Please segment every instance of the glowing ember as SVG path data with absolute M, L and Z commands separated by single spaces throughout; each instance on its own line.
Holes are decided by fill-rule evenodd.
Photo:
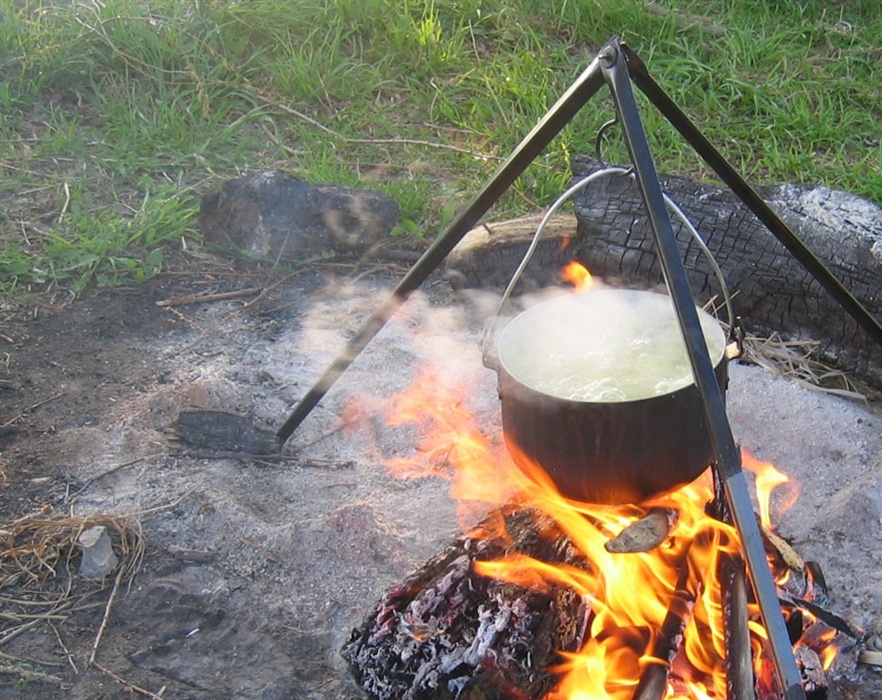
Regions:
M 589 289 L 593 282 L 593 278 L 587 268 L 575 261 L 572 261 L 563 268 L 561 275 L 562 281 L 573 285 L 576 291 L 583 291 Z
M 630 700 L 648 669 L 658 666 L 667 677 L 665 699 L 713 700 L 726 697 L 726 650 L 720 573 L 723 560 L 740 558 L 739 535 L 734 528 L 707 513 L 714 510 L 712 477 L 709 470 L 696 481 L 673 493 L 639 505 L 603 506 L 575 502 L 560 495 L 544 470 L 517 468 L 500 441 L 489 440 L 478 428 L 464 401 L 466 391 L 425 373 L 408 392 L 391 400 L 389 424 L 417 423 L 425 433 L 414 457 L 394 460 L 389 466 L 398 474 L 438 474 L 446 472 L 452 483 L 452 493 L 460 503 L 486 509 L 516 502 L 550 517 L 584 557 L 585 565 L 551 564 L 517 553 L 494 561 L 474 561 L 474 570 L 481 575 L 536 590 L 567 586 L 590 605 L 590 620 L 579 652 L 560 654 L 563 662 L 553 670 L 561 682 L 546 696 L 550 700 Z M 668 508 L 680 514 L 663 543 L 647 552 L 613 553 L 604 546 L 622 530 L 647 514 L 650 508 Z M 768 496 L 775 484 L 787 481 L 775 469 L 744 454 L 745 464 L 756 472 L 764 523 L 768 523 Z M 755 606 L 749 605 L 749 628 L 758 678 L 772 674 L 764 648 L 765 633 Z M 825 666 L 832 662 L 831 653 L 824 650 L 830 640 L 811 640 Z M 669 637 L 681 637 L 684 643 L 662 654 Z M 465 510 L 466 521 L 473 520 L 474 512 Z

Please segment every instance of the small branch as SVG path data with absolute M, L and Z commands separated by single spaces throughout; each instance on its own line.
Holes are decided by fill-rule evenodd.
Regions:
M 284 150 L 288 155 L 296 157 L 296 156 L 303 155 L 304 151 L 299 151 L 288 146 L 281 141 L 265 123 L 261 122 L 260 126 L 270 141 L 280 148 Z
M 145 689 L 139 687 L 121 677 L 95 660 L 91 665 L 95 668 L 109 677 L 121 685 L 128 690 L 154 700 L 164 700 L 161 696 Z
M 9 630 L 0 638 L 0 646 L 4 645 L 22 633 L 36 626 L 40 623 L 46 620 L 49 615 L 54 615 L 62 611 L 72 608 L 75 601 L 70 601 L 52 608 L 45 616 L 34 619 L 26 623 Z
M 357 138 L 343 137 L 346 142 L 350 143 L 373 144 L 412 145 L 416 145 L 438 149 L 448 150 L 468 155 L 481 160 L 502 160 L 500 157 L 476 152 L 468 149 L 449 144 L 428 141 L 420 139 L 398 138 Z
M 86 490 L 90 486 L 97 481 L 105 477 L 146 460 L 155 458 L 162 455 L 158 454 L 140 457 L 119 465 L 88 479 L 75 493 L 65 498 L 64 503 L 65 505 L 69 504 Z
M 32 411 L 50 402 L 66 395 L 66 392 L 59 392 L 59 393 L 45 399 L 25 408 L 17 416 L 2 424 L 0 424 L 0 428 L 5 428 L 11 426 L 23 418 Z
M 263 288 L 246 288 L 246 289 L 210 294 L 198 295 L 200 294 L 190 294 L 158 301 L 155 304 L 160 307 L 168 307 L 226 300 L 235 299 L 262 293 Z
M 29 622 L 18 626 L 10 630 L 2 637 L 0 637 L 0 646 L 2 646 L 9 641 L 31 628 L 43 621 L 42 619 L 34 619 Z
M 115 598 L 122 576 L 124 569 L 120 568 L 115 579 L 113 587 L 109 596 L 102 621 L 93 644 L 91 653 L 88 664 L 91 666 L 96 664 L 96 656 L 102 637 L 107 625 Z
M 438 149 L 448 150 L 468 155 L 481 160 L 503 160 L 497 156 L 481 153 L 450 144 L 428 141 L 419 139 L 397 138 L 351 138 L 333 130 L 310 117 L 280 102 L 272 100 L 246 81 L 254 94 L 266 103 L 300 119 L 328 134 L 332 135 L 348 143 L 370 144 L 416 145 Z
M 49 622 L 48 624 L 54 633 L 59 644 L 68 662 L 75 674 L 79 675 L 79 670 L 70 651 L 65 644 L 56 626 Z

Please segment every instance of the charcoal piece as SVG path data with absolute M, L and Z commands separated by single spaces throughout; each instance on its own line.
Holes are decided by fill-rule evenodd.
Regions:
M 794 651 L 798 667 L 803 678 L 803 684 L 807 700 L 826 700 L 828 687 L 825 674 L 819 657 L 813 650 L 803 645 L 797 645 Z
M 175 437 L 192 447 L 202 448 L 217 456 L 225 454 L 256 455 L 272 455 L 280 452 L 281 444 L 275 433 L 258 428 L 251 423 L 247 417 L 224 411 L 196 409 L 188 409 L 180 413 L 173 427 Z
M 556 586 L 539 592 L 477 575 L 472 564 L 476 561 L 497 559 L 514 552 L 550 562 L 587 566 L 552 521 L 531 511 L 506 509 L 491 517 L 503 516 L 509 539 L 500 536 L 485 539 L 478 534 L 489 528 L 489 521 L 436 555 L 402 583 L 390 588 L 341 650 L 358 684 L 375 700 L 495 700 L 543 697 L 557 681 L 548 668 L 561 661 L 556 650 L 576 650 L 582 643 L 589 614 L 584 601 L 570 589 Z

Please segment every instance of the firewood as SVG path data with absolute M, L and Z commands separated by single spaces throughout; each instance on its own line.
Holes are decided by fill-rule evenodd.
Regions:
M 618 535 L 604 544 L 605 549 L 612 553 L 624 553 L 647 552 L 660 545 L 669 535 L 678 522 L 679 514 L 676 510 L 668 508 L 652 508 L 645 516 L 624 528 Z
M 658 662 L 649 665 L 644 671 L 632 700 L 661 700 L 666 695 L 669 670 L 682 644 L 685 629 L 692 614 L 696 597 L 696 591 L 690 591 L 688 586 L 689 568 L 684 566 L 659 634 L 650 655 Z
M 478 576 L 473 566 L 476 561 L 495 560 L 516 553 L 551 562 L 583 567 L 588 566 L 552 520 L 528 510 L 509 509 L 494 512 L 473 533 L 461 537 L 400 584 L 392 587 L 353 633 L 341 652 L 359 685 L 375 700 L 400 700 L 472 698 L 492 699 L 543 697 L 557 681 L 548 669 L 560 661 L 557 650 L 574 651 L 581 647 L 590 614 L 586 601 L 570 589 L 555 585 L 539 591 Z M 500 518 L 504 521 L 506 534 L 486 537 Z
M 719 566 L 722 585 L 723 609 L 725 626 L 727 699 L 736 700 L 753 700 L 756 696 L 753 677 L 753 661 L 748 623 L 748 594 L 745 569 L 742 560 L 727 555 L 722 557 Z
M 792 548 L 788 542 L 771 530 L 761 525 L 761 533 L 766 544 L 767 551 L 770 545 L 781 559 L 788 569 L 801 574 L 805 572 L 806 564 L 802 557 Z
M 590 571 L 593 566 L 550 517 L 530 509 L 510 506 L 493 512 L 471 532 L 462 536 L 399 584 L 391 587 L 352 633 L 341 652 L 359 686 L 374 700 L 533 700 L 546 696 L 560 680 L 555 674 L 564 653 L 582 649 L 594 618 L 589 600 L 565 585 L 547 582 L 518 585 L 479 574 L 477 564 L 526 557 L 554 566 L 564 565 Z M 657 634 L 633 640 L 637 654 L 644 653 L 642 675 L 633 697 L 639 700 L 658 700 L 665 693 L 680 650 L 685 628 L 704 582 L 692 576 L 703 568 L 691 555 L 707 548 L 692 546 L 677 567 L 682 574 L 667 604 L 669 610 Z M 727 654 L 725 662 L 731 700 L 773 697 L 774 673 L 753 675 L 754 667 L 763 657 L 752 658 L 747 606 L 750 594 L 741 560 L 725 556 L 721 573 Z M 781 589 L 782 604 L 793 613 L 793 639 L 800 638 L 815 656 L 827 642 L 812 646 L 800 609 L 809 610 L 820 619 L 817 632 L 851 630 L 842 619 Z M 823 673 L 817 676 L 810 653 L 806 660 L 806 685 L 823 690 Z M 710 503 L 707 510 L 725 515 L 725 500 Z
M 820 659 L 815 651 L 804 645 L 798 644 L 793 651 L 803 679 L 804 688 L 808 699 L 827 698 L 827 680 Z

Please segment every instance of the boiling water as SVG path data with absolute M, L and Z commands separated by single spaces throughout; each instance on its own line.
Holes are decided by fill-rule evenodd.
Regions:
M 500 361 L 513 377 L 534 390 L 563 399 L 590 402 L 617 402 L 644 399 L 669 393 L 693 383 L 690 363 L 671 299 L 665 295 L 641 291 L 617 290 L 599 290 L 559 297 L 532 307 L 513 320 L 499 338 Z M 725 336 L 716 319 L 699 309 L 699 317 L 711 360 L 716 365 L 722 358 L 725 347 Z

